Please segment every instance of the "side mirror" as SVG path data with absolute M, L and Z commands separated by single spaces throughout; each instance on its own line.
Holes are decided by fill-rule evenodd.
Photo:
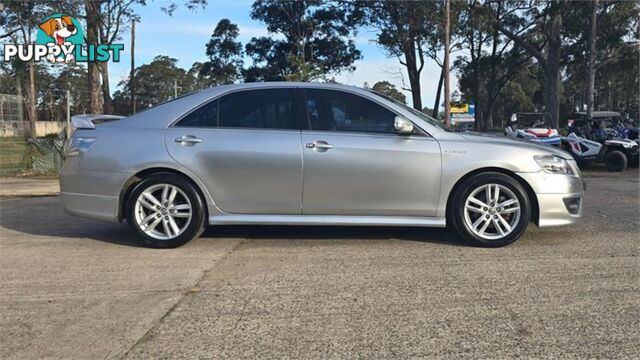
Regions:
M 414 126 L 412 122 L 405 118 L 398 116 L 396 116 L 394 120 L 394 129 L 397 134 L 412 134 L 414 131 Z

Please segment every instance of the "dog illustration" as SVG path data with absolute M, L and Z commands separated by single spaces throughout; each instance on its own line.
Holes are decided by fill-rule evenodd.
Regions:
M 50 46 L 70 45 L 71 43 L 66 41 L 67 38 L 77 33 L 77 30 L 70 16 L 65 15 L 57 18 L 52 18 L 39 25 L 41 29 L 49 36 L 53 38 L 55 42 L 47 44 Z M 73 54 L 67 54 L 64 58 L 56 58 L 51 52 L 46 58 L 52 63 L 65 61 L 65 63 L 69 63 L 75 60 Z

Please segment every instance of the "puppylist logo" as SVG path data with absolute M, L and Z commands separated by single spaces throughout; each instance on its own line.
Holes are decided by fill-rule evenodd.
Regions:
M 69 15 L 61 14 L 55 14 L 46 18 L 39 26 L 35 44 L 4 44 L 4 61 L 10 61 L 16 57 L 20 60 L 26 62 L 34 60 L 39 61 L 44 58 L 52 63 L 87 62 L 92 61 L 105 62 L 111 60 L 115 62 L 120 62 L 120 53 L 124 48 L 124 44 L 88 44 L 84 45 L 84 33 L 80 23 Z

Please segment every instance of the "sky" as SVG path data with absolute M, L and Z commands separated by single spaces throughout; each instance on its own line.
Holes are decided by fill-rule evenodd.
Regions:
M 161 10 L 162 5 L 166 5 L 168 0 L 157 0 L 136 8 L 136 12 L 140 17 L 140 22 L 136 24 L 135 55 L 136 66 L 151 62 L 156 55 L 165 55 L 178 59 L 178 67 L 189 69 L 195 61 L 206 61 L 205 46 L 219 20 L 227 18 L 239 26 L 239 41 L 245 44 L 253 37 L 269 36 L 264 24 L 250 18 L 252 0 L 210 0 L 207 8 L 192 11 L 181 5 L 170 17 Z M 387 80 L 401 89 L 403 76 L 408 88 L 408 76 L 396 57 L 388 57 L 383 50 L 372 41 L 377 36 L 373 30 L 359 29 L 355 40 L 357 48 L 362 52 L 363 58 L 354 64 L 356 69 L 352 72 L 342 72 L 334 77 L 340 83 L 362 87 L 366 81 L 370 86 L 379 81 Z M 440 69 L 435 62 L 428 60 L 424 67 L 421 76 L 423 106 L 433 107 L 436 89 L 440 74 Z M 125 33 L 120 41 L 125 45 L 120 62 L 110 64 L 110 79 L 112 92 L 121 80 L 126 79 L 130 71 L 130 33 Z M 411 104 L 410 91 L 403 91 L 407 97 L 407 102 Z M 451 77 L 453 86 L 456 78 Z

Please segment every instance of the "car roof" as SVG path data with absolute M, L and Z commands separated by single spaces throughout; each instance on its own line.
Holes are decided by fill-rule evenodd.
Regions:
M 232 84 L 216 86 L 191 93 L 141 111 L 121 121 L 104 124 L 107 127 L 116 127 L 155 128 L 168 126 L 186 113 L 204 104 L 214 98 L 238 90 L 244 90 L 274 88 L 295 88 L 340 90 L 357 94 L 376 102 L 381 103 L 406 117 L 413 117 L 411 113 L 390 101 L 386 100 L 369 90 L 347 85 L 327 83 L 305 82 L 257 82 L 253 83 Z M 429 124 L 425 124 L 425 131 L 432 134 L 441 130 Z
M 607 117 L 620 116 L 622 115 L 618 112 L 608 111 L 593 111 L 592 116 L 595 117 Z M 581 115 L 586 115 L 587 113 L 583 111 L 579 112 L 577 112 L 574 114 Z

